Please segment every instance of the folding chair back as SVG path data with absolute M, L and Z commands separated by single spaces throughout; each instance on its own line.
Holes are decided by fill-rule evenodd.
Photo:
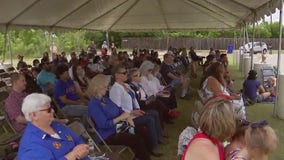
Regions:
M 100 139 L 108 151 L 109 152 L 111 152 L 110 156 L 114 156 L 114 159 L 125 160 L 132 160 L 134 158 L 134 154 L 132 150 L 129 147 L 121 145 L 108 145 L 104 140 L 97 130 L 95 128 L 95 124 L 93 120 L 88 116 L 87 119 L 87 121 L 90 126 L 95 133 Z
M 0 157 L 2 157 L 2 156 L 8 159 L 13 159 L 16 157 L 17 153 L 16 149 L 18 148 L 18 143 L 22 135 L 17 132 L 16 131 L 11 124 L 11 123 L 6 112 L 5 113 L 4 105 L 4 101 L 0 101 L 1 110 L 0 129 Z
M 87 131 L 85 127 L 84 128 L 83 124 L 78 121 L 74 121 L 68 125 L 68 129 L 69 127 L 73 132 L 79 136 L 80 136 L 86 141 L 90 139 L 92 139 L 94 142 L 94 146 L 100 154 L 102 152 L 98 145 L 97 145 L 93 139 Z

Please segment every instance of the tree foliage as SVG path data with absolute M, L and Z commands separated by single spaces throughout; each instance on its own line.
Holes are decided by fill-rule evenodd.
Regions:
M 86 49 L 90 42 L 94 41 L 97 46 L 98 50 L 102 44 L 106 39 L 106 32 L 98 31 L 88 31 L 84 30 L 76 31 L 61 31 L 49 32 L 44 30 L 34 29 L 24 29 L 22 30 L 13 30 L 8 32 L 8 44 L 6 50 L 11 51 L 15 57 L 20 54 L 36 57 L 40 57 L 42 53 L 49 50 L 49 46 L 53 40 L 57 47 L 59 52 L 65 51 L 67 53 L 74 51 L 78 52 L 82 49 Z M 121 44 L 121 39 L 125 37 L 150 37 L 159 38 L 173 37 L 212 38 L 232 38 L 236 35 L 238 37 L 243 34 L 239 28 L 234 30 L 208 31 L 166 31 L 144 32 L 109 32 L 109 41 L 110 43 L 114 42 L 118 48 Z M 277 22 L 270 24 L 268 22 L 264 22 L 256 26 L 255 31 L 255 38 L 279 38 L 279 23 Z M 0 33 L 0 55 L 3 55 L 4 49 L 5 38 L 4 33 Z M 253 26 L 248 26 L 247 30 L 250 38 L 252 37 L 253 33 Z

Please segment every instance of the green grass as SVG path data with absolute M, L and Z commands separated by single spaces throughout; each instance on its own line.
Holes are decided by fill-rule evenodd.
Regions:
M 189 124 L 190 120 L 190 116 L 194 108 L 194 102 L 198 98 L 196 93 L 192 93 L 189 99 L 185 100 L 178 98 L 178 106 L 177 110 L 181 112 L 181 116 L 175 120 L 175 124 L 166 125 L 165 131 L 169 133 L 170 137 L 169 140 L 169 144 L 165 145 L 161 145 L 157 150 L 165 154 L 160 158 L 153 158 L 153 160 L 174 160 L 178 159 L 177 156 L 177 149 L 178 139 L 179 135 L 184 128 Z M 279 136 L 280 144 L 278 148 L 275 153 L 270 156 L 270 160 L 279 160 L 284 159 L 284 145 L 280 143 L 284 140 L 284 121 L 279 119 L 272 116 L 274 107 L 274 104 L 259 104 L 259 103 L 252 106 L 246 107 L 247 115 L 247 120 L 252 121 L 267 120 L 269 123 L 276 131 Z M 230 65 L 230 70 L 231 76 L 235 81 L 235 89 L 237 90 L 241 89 L 242 83 L 244 79 L 242 74 L 238 71 L 238 66 L 235 65 Z M 201 69 L 199 68 L 198 78 L 191 81 L 191 86 L 196 89 L 199 85 L 201 74 Z M 229 60 L 231 64 L 233 59 L 232 55 L 229 55 Z M 179 97 L 180 93 L 177 93 L 177 97 Z

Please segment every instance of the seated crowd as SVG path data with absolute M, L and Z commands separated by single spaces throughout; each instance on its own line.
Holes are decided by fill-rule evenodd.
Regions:
M 178 106 L 176 96 L 178 88 L 181 88 L 180 99 L 187 99 L 190 95 L 190 79 L 197 77 L 196 71 L 198 66 L 203 66 L 203 74 L 200 85 L 201 94 L 204 105 L 200 106 L 198 113 L 199 117 L 198 122 L 200 129 L 190 142 L 185 151 L 182 158 L 187 160 L 196 159 L 223 159 L 238 160 L 232 157 L 242 156 L 247 160 L 254 159 L 261 155 L 260 152 L 264 151 L 263 158 L 273 151 L 277 147 L 268 145 L 255 151 L 258 146 L 254 145 L 262 131 L 270 134 L 263 138 L 271 138 L 277 145 L 277 138 L 273 130 L 266 122 L 262 124 L 249 123 L 243 136 L 247 143 L 245 147 L 239 147 L 237 152 L 231 155 L 231 150 L 237 149 L 233 147 L 224 153 L 222 142 L 231 138 L 238 130 L 238 120 L 246 120 L 246 113 L 242 95 L 234 91 L 233 82 L 230 78 L 227 55 L 212 50 L 203 64 L 203 57 L 196 55 L 193 46 L 187 55 L 186 49 L 177 49 L 170 47 L 167 53 L 163 55 L 163 62 L 159 59 L 157 51 L 133 48 L 132 59 L 126 51 L 116 53 L 110 56 L 106 54 L 100 56 L 93 53 L 88 53 L 82 50 L 78 57 L 75 52 L 70 53 L 71 57 L 69 63 L 64 52 L 50 60 L 46 51 L 40 61 L 36 59 L 33 62 L 33 66 L 30 70 L 21 56 L 17 67 L 20 73 L 11 74 L 12 88 L 5 102 L 5 111 L 8 118 L 15 130 L 23 135 L 19 148 L 18 159 L 66 159 L 70 160 L 81 159 L 89 159 L 88 154 L 89 150 L 88 146 L 84 144 L 83 140 L 62 124 L 67 124 L 69 118 L 78 117 L 87 128 L 87 117 L 92 120 L 100 136 L 94 134 L 99 144 L 103 141 L 111 145 L 124 145 L 130 147 L 133 151 L 137 160 L 150 160 L 151 156 L 160 157 L 164 155 L 155 150 L 160 144 L 167 144 L 166 140 L 169 136 L 165 130 L 165 125 L 174 123 L 174 119 L 181 114 L 175 110 Z M 261 96 L 248 97 L 253 101 L 259 102 L 259 98 L 265 98 L 268 93 L 261 90 Z M 244 88 L 248 85 L 256 85 L 256 93 L 261 85 L 256 82 L 244 82 Z M 58 114 L 62 113 L 65 119 L 54 118 L 54 114 Z M 127 125 L 129 129 L 121 131 L 119 126 Z M 234 143 L 236 138 L 232 138 L 231 147 Z M 259 133 L 251 133 L 258 128 Z M 245 88 L 244 95 L 248 94 Z M 256 139 L 250 140 L 255 135 Z

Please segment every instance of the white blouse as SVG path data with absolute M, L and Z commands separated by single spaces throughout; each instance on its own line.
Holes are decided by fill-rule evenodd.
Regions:
M 145 91 L 148 97 L 154 95 L 156 95 L 158 92 L 163 90 L 164 88 L 164 86 L 160 84 L 160 81 L 154 76 L 149 80 L 147 77 L 143 76 L 141 78 L 141 83 L 140 83 L 143 88 Z
M 136 109 L 140 109 L 140 107 L 136 98 L 132 99 L 132 98 L 122 85 L 116 82 L 115 82 L 111 88 L 109 94 L 110 99 L 117 105 L 122 108 L 123 111 L 130 113 L 133 109 L 133 107 Z M 133 92 L 133 94 L 135 94 L 133 90 L 132 90 L 128 84 L 124 83 L 127 88 Z M 134 106 L 133 105 L 134 102 Z

